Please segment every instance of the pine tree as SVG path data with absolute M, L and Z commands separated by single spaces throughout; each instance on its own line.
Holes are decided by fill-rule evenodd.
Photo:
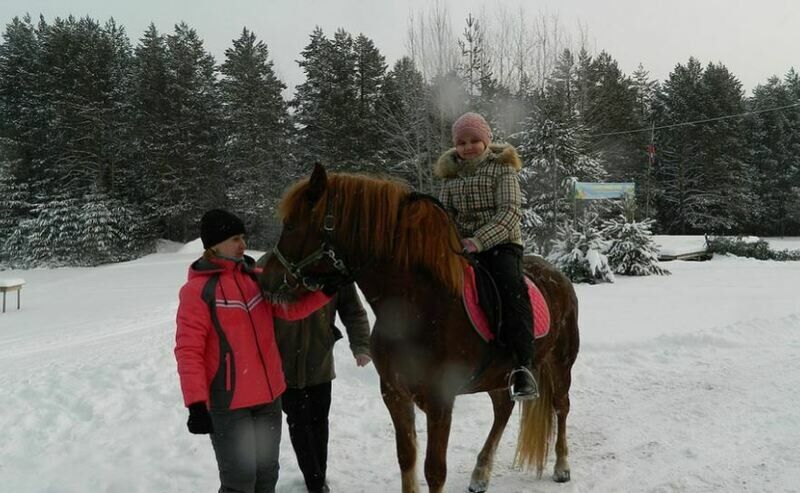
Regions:
M 615 277 L 603 252 L 607 250 L 607 241 L 603 238 L 599 229 L 594 226 L 597 216 L 591 216 L 579 222 L 577 230 L 571 223 L 559 224 L 558 233 L 552 250 L 547 258 L 573 282 L 588 282 L 593 284 L 597 282 L 615 282 Z
M 341 169 L 359 169 L 363 163 L 359 163 L 361 151 L 359 144 L 360 135 L 358 118 L 347 117 L 359 109 L 359 88 L 357 84 L 357 58 L 352 36 L 342 29 L 337 30 L 332 40 L 327 38 L 318 26 L 312 33 L 310 42 L 301 53 L 302 59 L 298 62 L 306 74 L 305 82 L 297 86 L 292 105 L 295 109 L 295 120 L 298 126 L 299 148 L 305 161 L 320 161 Z M 373 75 L 364 72 L 366 82 Z
M 375 46 L 372 40 L 360 33 L 355 40 L 353 46 L 355 58 L 355 77 L 357 88 L 357 100 L 355 113 L 357 117 L 355 122 L 356 142 L 355 157 L 360 163 L 358 168 L 365 170 L 381 170 L 381 163 L 386 145 L 385 140 L 385 134 L 381 131 L 382 121 L 380 117 L 380 104 L 384 91 L 384 83 L 386 76 L 386 67 L 385 58 Z
M 658 213 L 657 221 L 668 233 L 687 234 L 694 231 L 694 219 L 702 214 L 704 204 L 703 193 L 703 183 L 707 182 L 706 172 L 699 163 L 700 147 L 696 137 L 696 129 L 684 126 L 677 126 L 658 135 L 659 156 L 654 174 L 657 189 L 656 198 Z M 702 101 L 702 67 L 696 59 L 690 58 L 686 65 L 677 65 L 663 86 L 663 90 L 659 95 L 656 118 L 663 125 L 700 120 L 707 118 Z
M 245 28 L 239 38 L 233 41 L 233 46 L 226 50 L 226 59 L 220 70 L 224 77 L 220 83 L 221 98 L 223 103 L 224 163 L 226 179 L 226 197 L 232 208 L 245 222 L 248 231 L 249 243 L 255 248 L 265 248 L 273 243 L 277 233 L 273 218 L 279 194 L 296 174 L 294 168 L 286 162 L 289 151 L 289 118 L 286 104 L 282 97 L 282 91 L 287 87 L 275 75 L 266 44 L 256 40 L 255 34 Z
M 317 26 L 310 36 L 310 42 L 301 53 L 301 59 L 298 63 L 305 73 L 305 82 L 296 86 L 294 98 L 291 103 L 295 110 L 294 120 L 298 126 L 297 131 L 299 146 L 300 157 L 302 161 L 311 162 L 318 160 L 330 162 L 324 129 L 328 126 L 325 103 L 330 97 L 332 84 L 329 79 L 332 61 L 330 41 L 326 38 L 321 28 Z
M 729 118 L 702 125 L 696 129 L 697 141 L 701 147 L 698 161 L 704 170 L 705 180 L 702 184 L 703 196 L 702 208 L 696 216 L 690 218 L 695 228 L 716 233 L 740 232 L 743 225 L 747 224 L 758 207 L 752 187 L 754 175 L 750 160 L 744 121 L 740 118 Z M 741 83 L 724 65 L 710 63 L 703 73 L 701 91 L 705 112 L 710 118 L 745 113 L 745 102 Z
M 783 110 L 760 113 L 749 121 L 755 178 L 755 188 L 761 207 L 752 224 L 752 231 L 762 234 L 777 234 L 783 236 L 799 230 L 800 223 L 792 218 L 792 213 L 797 203 L 797 188 L 800 184 L 800 169 L 797 165 L 796 151 L 800 149 L 800 110 L 788 108 Z M 788 106 L 796 101 L 792 93 L 789 85 L 794 75 L 792 70 L 786 77 L 785 81 L 775 77 L 770 78 L 766 84 L 757 86 L 749 103 L 751 111 Z
M 166 238 L 187 241 L 194 230 L 192 227 L 205 209 L 225 205 L 224 177 L 219 155 L 220 143 L 220 110 L 214 58 L 206 52 L 195 30 L 182 23 L 175 26 L 174 33 L 166 36 L 167 60 L 167 97 L 168 119 L 164 127 L 167 141 L 172 144 L 165 150 L 166 173 L 162 173 L 157 203 L 166 227 Z
M 547 252 L 551 241 L 556 236 L 559 226 L 569 221 L 574 214 L 572 196 L 573 180 L 593 182 L 602 181 L 606 174 L 597 158 L 588 149 L 582 127 L 560 124 L 545 118 L 540 113 L 526 119 L 524 131 L 516 136 L 520 142 L 518 148 L 524 163 L 520 176 L 521 185 L 526 197 L 523 209 L 531 211 L 530 219 L 524 224 L 526 236 L 537 244 L 537 251 Z
M 609 173 L 609 179 L 613 181 L 633 181 L 639 174 L 642 168 L 645 155 L 645 142 L 642 134 L 615 134 L 617 132 L 638 128 L 636 114 L 636 93 L 629 79 L 622 73 L 614 59 L 607 52 L 601 52 L 592 62 L 588 80 L 583 83 L 587 86 L 586 92 L 587 100 L 585 109 L 581 116 L 583 122 L 597 137 L 592 138 L 591 147 L 600 157 L 605 170 Z
M 45 128 L 39 103 L 41 99 L 41 88 L 39 82 L 39 39 L 29 16 L 22 19 L 14 18 L 6 27 L 0 47 L 0 196 L 4 198 L 0 202 L 0 266 L 9 265 L 12 259 L 8 239 L 14 235 L 19 223 L 31 217 L 31 194 L 41 187 L 40 183 L 44 179 L 41 163 L 43 157 L 42 144 L 45 140 Z
M 386 141 L 386 152 L 387 166 L 391 173 L 400 176 L 410 182 L 414 188 L 429 193 L 433 193 L 433 182 L 431 162 L 441 149 L 434 137 L 433 123 L 430 116 L 430 91 L 422 76 L 411 59 L 405 56 L 396 62 L 385 78 L 383 97 L 380 104 L 380 118 L 383 123 L 379 127 Z
M 150 24 L 135 49 L 131 89 L 134 140 L 137 144 L 135 158 L 128 168 L 130 175 L 128 182 L 128 193 L 135 197 L 139 203 L 145 204 L 153 221 L 159 224 L 159 233 L 166 234 L 165 198 L 163 194 L 167 192 L 162 182 L 162 177 L 170 175 L 169 149 L 171 145 L 168 129 L 172 118 L 168 89 L 169 82 L 168 57 L 165 38 L 157 30 L 154 24 Z
M 52 25 L 45 28 L 41 47 L 42 73 L 41 80 L 47 95 L 47 103 L 52 110 L 48 132 L 49 159 L 45 161 L 50 192 L 62 192 L 67 190 L 76 197 L 91 191 L 113 193 L 116 167 L 128 156 L 125 147 L 127 122 L 125 85 L 128 78 L 130 63 L 130 49 L 124 32 L 111 20 L 103 27 L 90 18 L 75 19 L 70 17 L 66 19 L 56 19 Z
M 320 101 L 324 109 L 323 118 L 324 123 L 323 134 L 330 158 L 332 164 L 344 169 L 359 169 L 358 160 L 359 156 L 358 133 L 359 129 L 357 120 L 347 116 L 358 109 L 358 90 L 356 74 L 356 66 L 357 62 L 352 35 L 341 28 L 335 32 L 330 44 L 330 65 L 331 71 L 329 75 L 330 99 Z
M 604 222 L 602 228 L 602 236 L 611 242 L 607 252 L 607 258 L 612 270 L 618 274 L 639 276 L 654 275 L 665 275 L 670 273 L 661 267 L 658 260 L 658 250 L 653 242 L 651 229 L 654 221 L 649 219 L 638 222 L 629 220 L 624 213 L 614 219 Z
M 547 78 L 546 90 L 539 104 L 542 111 L 550 119 L 556 122 L 576 126 L 582 124 L 577 120 L 579 115 L 580 88 L 578 67 L 575 62 L 574 56 L 570 50 L 564 49 L 559 57 L 551 75 Z
M 29 16 L 22 19 L 16 17 L 6 26 L 3 35 L 3 42 L 0 46 L 0 141 L 1 157 L 6 166 L 7 179 L 11 183 L 29 183 L 36 189 L 44 177 L 41 161 L 46 154 L 42 151 L 42 143 L 46 141 L 47 134 L 45 117 L 46 111 L 41 104 L 43 90 L 40 79 L 40 40 Z
M 792 234 L 800 234 L 800 166 L 794 166 L 787 174 L 787 179 L 791 184 L 794 194 L 787 206 L 788 211 L 787 215 L 787 219 L 793 226 Z M 800 156 L 800 108 L 795 108 L 790 113 L 790 122 L 791 126 L 794 130 L 788 147 L 793 156 Z M 800 101 L 800 74 L 792 68 L 786 75 L 784 79 L 789 91 L 795 102 Z
M 653 111 L 659 89 L 658 81 L 651 79 L 648 71 L 640 63 L 637 68 L 633 73 L 631 79 L 631 86 L 634 91 L 635 97 L 635 106 L 638 119 L 638 126 L 642 126 L 652 120 Z

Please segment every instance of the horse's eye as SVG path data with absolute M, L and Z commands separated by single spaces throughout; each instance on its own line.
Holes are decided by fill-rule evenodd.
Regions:
M 290 223 L 285 223 L 284 225 L 284 229 L 287 231 L 291 231 L 295 229 L 295 225 Z

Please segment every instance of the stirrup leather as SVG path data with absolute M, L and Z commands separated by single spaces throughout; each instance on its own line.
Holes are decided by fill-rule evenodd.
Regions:
M 509 375 L 508 382 L 509 395 L 512 400 L 517 401 L 535 400 L 539 398 L 539 394 L 538 385 L 534 376 L 530 370 L 526 367 L 519 367 L 512 370 Z M 518 373 L 523 373 L 521 372 L 527 373 L 533 385 L 533 392 L 526 394 L 519 394 L 514 392 L 514 376 Z

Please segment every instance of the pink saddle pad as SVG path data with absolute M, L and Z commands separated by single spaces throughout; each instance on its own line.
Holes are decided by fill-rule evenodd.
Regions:
M 474 269 L 468 265 L 465 273 L 463 298 L 464 304 L 468 317 L 477 333 L 487 342 L 494 339 L 495 335 L 490 329 L 487 317 L 479 303 Z M 542 294 L 536 285 L 526 276 L 526 282 L 530 301 L 533 312 L 533 332 L 535 338 L 540 338 L 548 334 L 550 327 L 550 316 L 547 304 Z

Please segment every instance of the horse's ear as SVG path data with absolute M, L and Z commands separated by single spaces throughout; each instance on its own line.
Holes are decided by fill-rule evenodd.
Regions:
M 318 162 L 316 162 L 309 181 L 309 187 L 307 191 L 307 197 L 310 202 L 315 203 L 320 199 L 326 188 L 327 184 L 327 175 L 324 167 Z

